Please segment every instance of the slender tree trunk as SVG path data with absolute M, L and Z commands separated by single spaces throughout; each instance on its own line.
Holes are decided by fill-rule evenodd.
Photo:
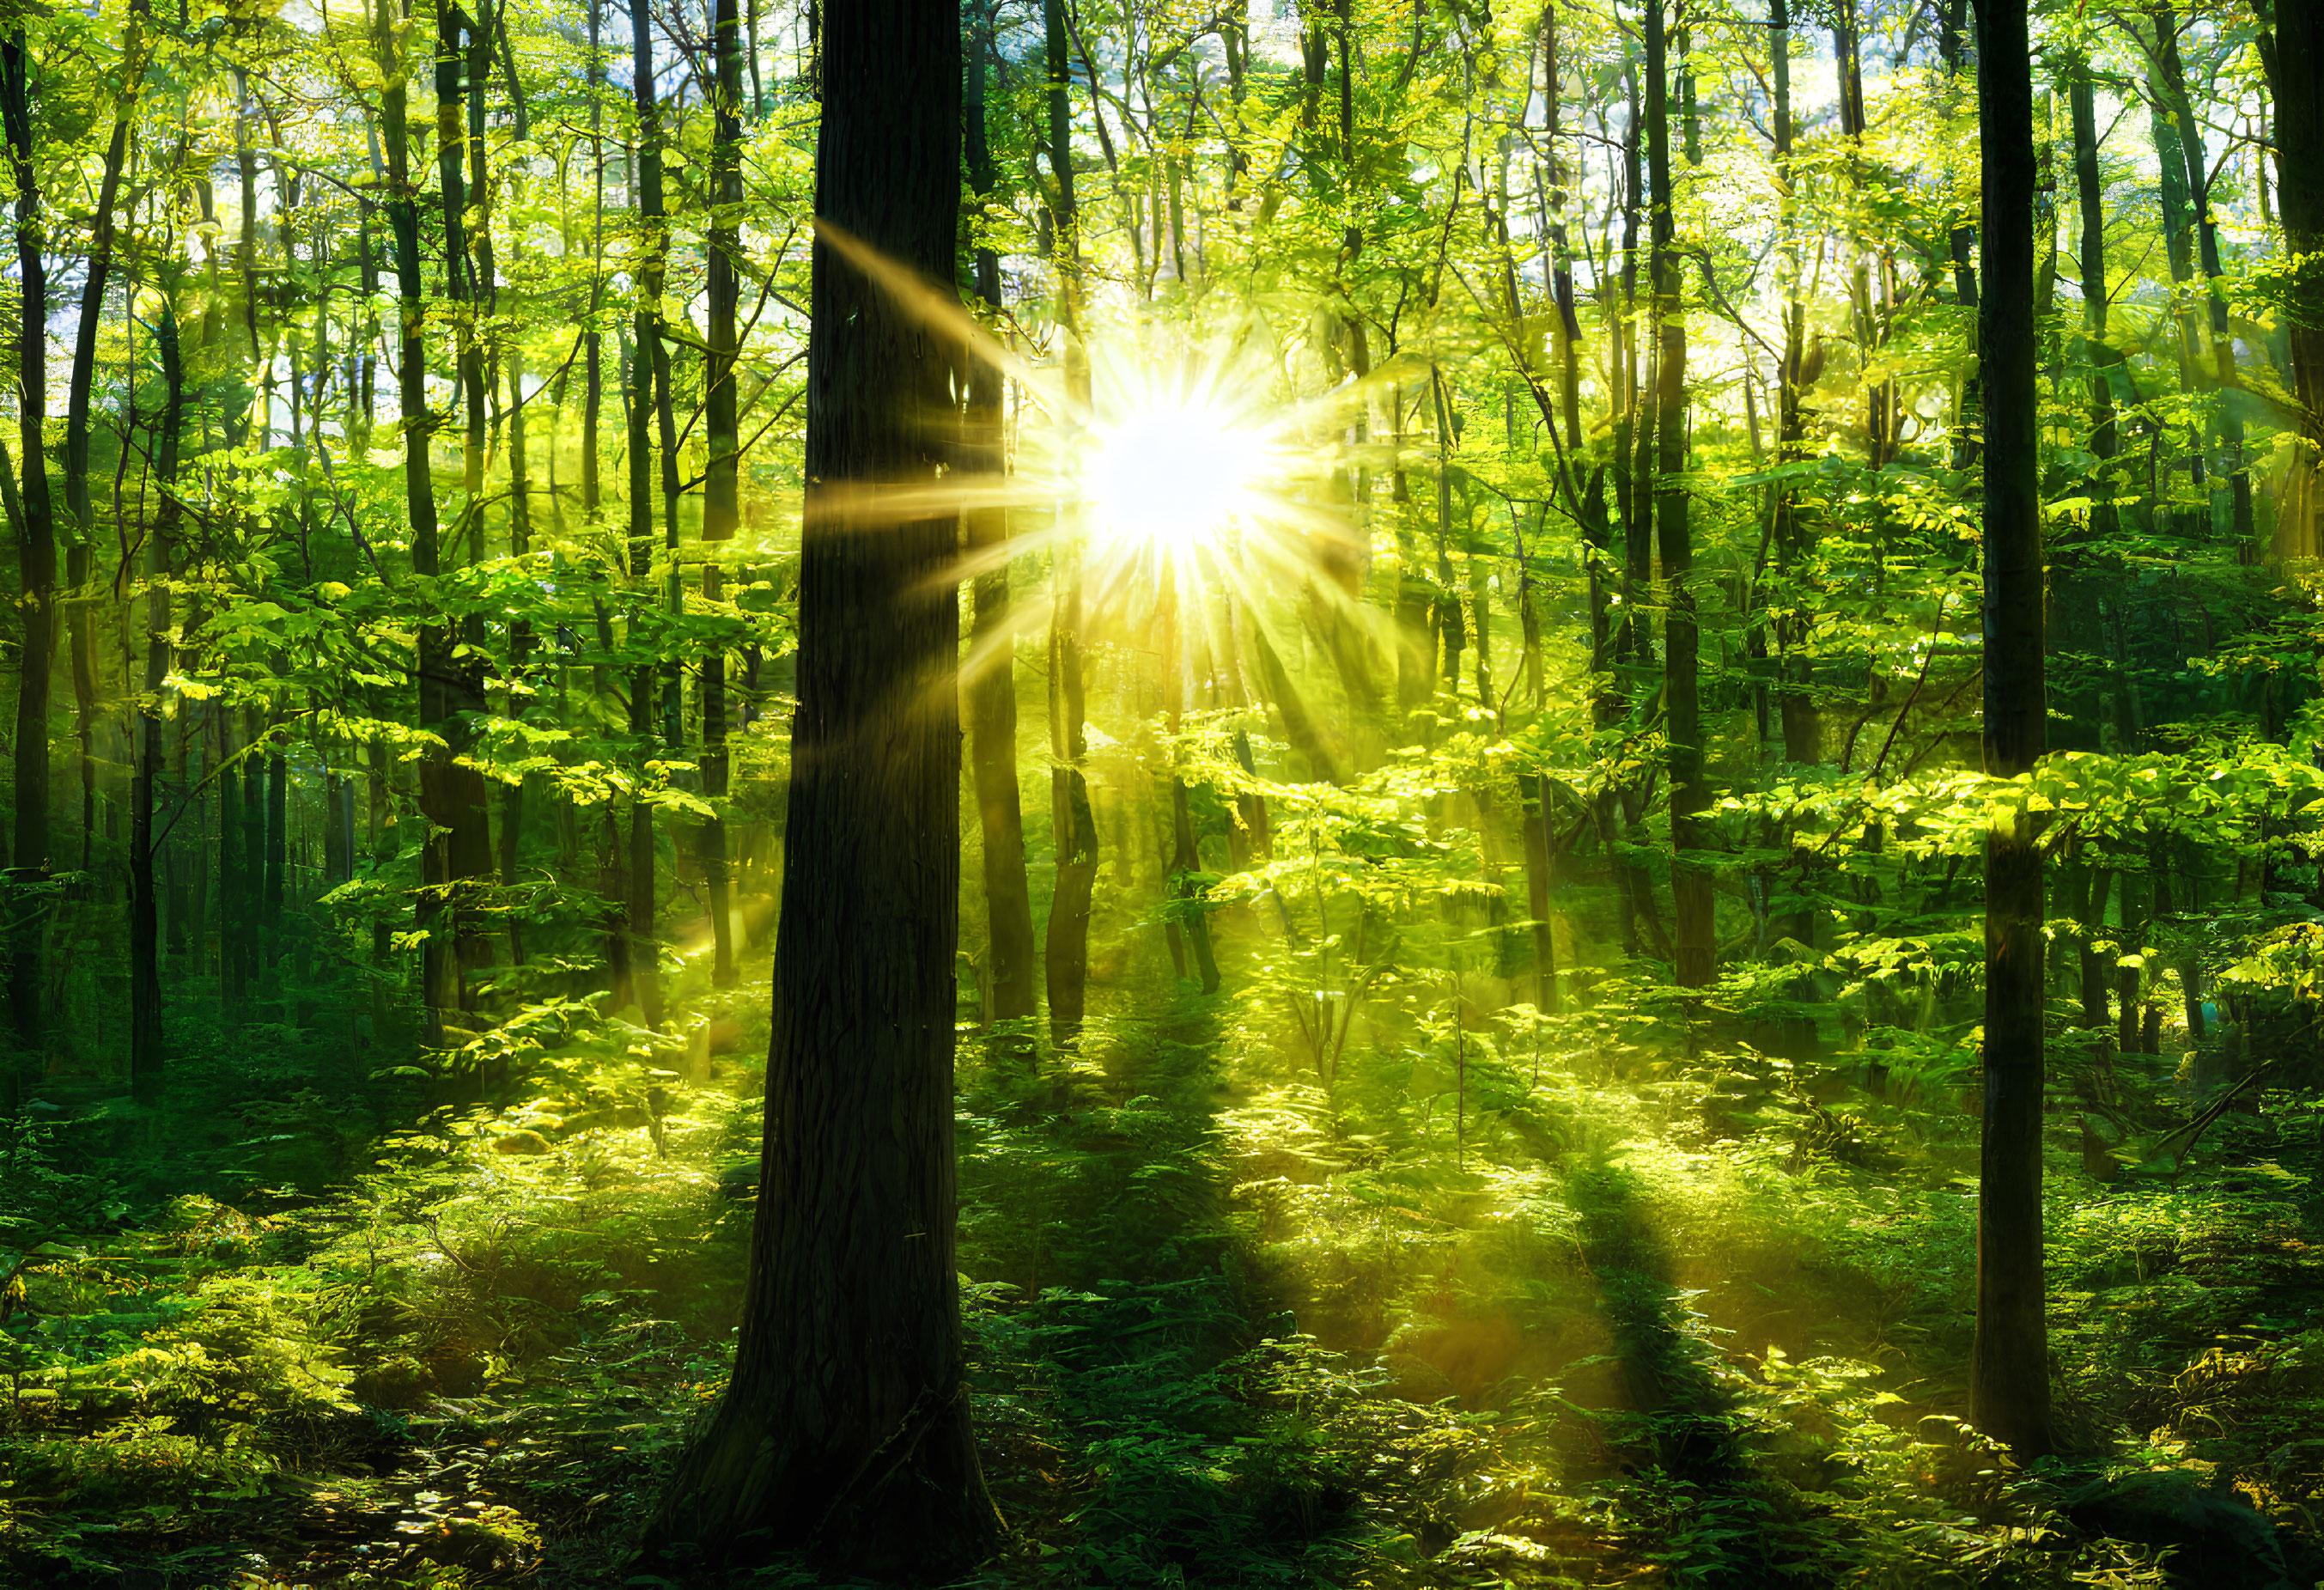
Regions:
M 23 1070 L 11 1079 L 17 1095 L 38 1077 L 46 1046 L 43 940 L 48 915 L 44 885 L 51 871 L 49 707 L 55 629 L 57 561 L 45 442 L 46 339 L 34 329 L 46 326 L 48 313 L 41 198 L 36 181 L 27 38 L 22 25 L 0 42 L 0 112 L 15 174 L 15 229 L 22 303 L 18 347 L 20 512 L 19 549 L 23 633 L 14 742 L 11 911 L 14 919 L 9 971 L 10 1013 Z
M 129 7 L 119 83 L 115 86 L 115 115 L 105 154 L 96 208 L 90 220 L 92 241 L 86 266 L 69 387 L 64 470 L 67 507 L 73 527 L 67 556 L 67 585 L 72 592 L 70 634 L 82 800 L 81 869 L 90 868 L 96 821 L 97 776 L 93 734 L 97 706 L 95 642 L 88 594 L 97 533 L 88 485 L 89 416 L 95 384 L 95 362 L 115 246 L 115 213 L 130 146 L 130 134 L 144 70 L 143 35 L 144 5 L 135 3 Z
M 856 271 L 827 234 L 814 245 L 798 679 L 760 1195 L 734 1374 L 714 1416 L 680 1460 L 647 1538 L 650 1561 L 688 1541 L 712 1564 L 744 1564 L 778 1550 L 805 1550 L 827 1577 L 946 1579 L 983 1556 L 997 1534 L 968 1424 L 954 1252 L 953 1049 L 958 852 L 956 515 L 911 504 L 938 479 L 954 439 L 930 421 L 947 410 L 951 357 L 933 329 Z M 816 213 L 923 281 L 949 281 L 958 218 L 961 67 L 956 0 L 858 0 L 824 14 L 825 109 L 817 155 Z M 880 486 L 908 494 L 895 507 L 880 504 Z
M 1099 845 L 1084 765 L 1086 754 L 1080 558 L 1074 548 L 1061 545 L 1052 557 L 1053 602 L 1048 649 L 1052 826 L 1056 872 L 1044 944 L 1045 977 L 1053 1042 L 1069 1048 L 1077 1038 L 1085 1008 L 1089 925 L 1099 861 Z M 1082 321 L 1078 215 L 1071 153 L 1070 77 L 1064 0 L 1044 0 L 1048 154 L 1056 184 L 1054 199 L 1069 393 L 1084 406 L 1089 397 L 1089 369 L 1080 342 Z
M 973 780 L 979 811 L 988 923 L 989 1019 L 1022 1021 L 1034 1016 L 1038 1005 L 1037 954 L 1026 864 L 1018 762 L 1018 713 L 1014 678 L 1007 510 L 996 505 L 978 505 L 963 514 L 970 557 L 979 559 L 973 581 L 972 669 L 963 696 L 969 717 Z M 1001 371 L 971 350 L 963 468 L 968 478 L 998 487 L 1006 471 Z M 980 196 L 992 191 L 1001 174 L 991 158 L 985 117 L 986 32 L 973 29 L 965 74 L 965 154 L 972 186 Z M 1001 310 L 1000 261 L 994 250 L 979 247 L 974 259 L 977 294 L 990 312 Z M 1017 1051 L 1029 1058 L 1028 1048 L 1019 1040 Z
M 377 0 L 374 36 L 385 79 L 382 120 L 387 152 L 389 196 L 386 204 L 398 288 L 400 331 L 400 407 L 405 450 L 404 489 L 414 576 L 429 580 L 441 574 L 439 528 L 429 445 L 436 420 L 427 404 L 424 290 L 420 256 L 418 196 L 410 164 L 408 60 L 392 0 Z M 453 821 L 452 753 L 439 739 L 423 748 L 420 771 L 420 812 L 430 829 L 421 851 L 421 887 L 415 904 L 415 929 L 425 935 L 420 945 L 424 1042 L 438 1049 L 446 1042 L 446 1015 L 462 1011 L 466 1000 L 454 940 L 456 913 L 447 901 L 452 877 L 444 837 Z M 417 646 L 418 726 L 438 737 L 448 728 L 453 676 L 453 631 L 441 623 L 421 625 Z M 447 252 L 447 274 L 457 278 L 457 250 Z M 456 236 L 456 217 L 447 224 Z
M 159 705 L 170 656 L 171 598 L 168 584 L 182 511 L 176 495 L 184 403 L 184 384 L 173 283 L 164 277 L 162 310 L 154 337 L 165 388 L 156 470 L 161 498 L 147 549 L 148 600 L 143 699 L 137 711 L 137 761 L 131 798 L 131 1078 L 133 1095 L 143 1105 L 157 1103 L 163 1089 L 165 1060 L 160 921 L 155 872 L 154 800 L 162 768 L 164 729 Z
M 2228 479 L 2231 525 L 2235 547 L 2246 561 L 2257 558 L 2255 500 L 2246 464 L 2242 415 L 2232 392 L 2238 380 L 2211 193 L 2211 181 L 2200 125 L 2194 118 L 2177 39 L 2175 14 L 2166 5 L 2153 13 L 2157 34 L 2157 85 L 2174 116 L 2192 208 L 2197 256 L 2208 285 L 2208 322 L 2214 367 L 2211 375 L 2221 391 L 2213 422 Z
M 742 41 L 736 0 L 716 0 L 712 37 L 718 79 L 710 180 L 716 206 L 708 244 L 708 347 L 705 417 L 709 454 L 705 485 L 703 532 L 706 557 L 701 583 L 705 602 L 715 605 L 724 600 L 722 550 L 735 534 L 740 520 L 740 469 L 735 367 L 738 352 L 740 212 L 743 199 L 740 168 L 742 128 Z M 714 987 L 736 984 L 724 805 L 728 793 L 726 655 L 713 649 L 702 660 L 703 747 L 700 760 L 704 795 L 715 812 L 700 825 L 699 851 L 712 932 Z
M 1203 870 L 1194 829 L 1187 785 L 1176 769 L 1175 748 L 1170 792 L 1172 836 L 1169 890 L 1176 919 L 1173 923 L 1191 945 L 1200 986 L 1204 994 L 1217 994 L 1221 986 L 1203 885 L 1196 880 Z M 1175 736 L 1182 730 L 1185 692 L 1182 617 L 1175 567 L 1164 559 L 1158 619 L 1163 633 L 1164 707 L 1170 733 Z
M 1805 439 L 1803 402 L 1805 309 L 1802 297 L 1802 266 L 1796 244 L 1789 236 L 1796 208 L 1791 190 L 1795 131 L 1790 106 L 1790 18 L 1787 0 L 1774 0 L 1772 22 L 1775 162 L 1785 181 L 1780 209 L 1785 230 L 1784 344 L 1778 390 L 1778 464 L 1791 463 L 1800 457 Z M 1795 590 L 1776 624 L 1779 678 L 1778 698 L 1785 761 L 1812 764 L 1822 760 L 1821 715 L 1812 689 L 1812 661 L 1807 648 L 1812 622 L 1808 605 Z M 1787 480 L 1772 484 L 1774 497 L 1772 539 L 1785 573 L 1796 583 L 1807 578 L 1813 541 Z
M 509 552 L 513 560 L 530 557 L 531 516 L 521 349 L 513 343 L 503 353 L 508 377 L 508 421 L 510 478 Z M 501 887 L 513 889 L 519 882 L 528 781 L 522 778 L 503 787 L 497 872 Z M 513 721 L 525 716 L 533 691 L 529 670 L 535 640 L 529 619 L 516 618 L 510 623 L 508 715 Z M 522 913 L 511 911 L 508 928 L 512 965 L 522 966 L 528 957 Z
M 2119 356 L 2107 345 L 2107 300 L 2104 200 L 2092 81 L 2088 59 L 2077 56 L 2068 60 L 2069 93 L 2080 224 L 2080 250 L 2087 357 L 2091 368 L 2089 379 L 2091 429 L 2090 450 L 2098 461 L 2094 473 L 2090 529 L 2095 536 L 2110 535 L 2116 527 L 2111 473 L 2118 448 L 2110 371 Z
M 1666 597 L 1665 693 L 1672 838 L 1675 981 L 1683 987 L 1708 987 L 1714 976 L 1714 897 L 1708 864 L 1709 837 L 1701 819 L 1710 805 L 1699 699 L 1697 605 L 1692 585 L 1690 503 L 1684 481 L 1688 433 L 1685 385 L 1686 341 L 1681 263 L 1675 249 L 1670 169 L 1665 23 L 1663 0 L 1654 0 L 1646 14 L 1646 134 L 1648 154 L 1654 302 L 1658 332 L 1655 518 Z
M 283 953 L 285 938 L 286 871 L 288 861 L 288 760 L 279 743 L 265 759 L 263 898 L 262 908 L 264 951 L 262 974 L 272 985 Z
M 632 6 L 632 73 L 638 129 L 636 175 L 640 232 L 629 383 L 629 521 L 631 574 L 641 595 L 652 583 L 656 488 L 651 435 L 658 374 L 666 388 L 661 342 L 661 300 L 668 237 L 664 204 L 660 114 L 656 90 L 650 7 Z M 629 860 L 631 972 L 644 1024 L 659 1030 L 663 1019 L 659 968 L 658 917 L 659 900 L 651 806 L 640 799 L 631 802 Z M 664 682 L 662 668 L 650 661 L 634 667 L 631 681 L 630 726 L 640 767 L 657 753 L 657 712 Z M 632 643 L 643 639 L 643 627 L 633 621 Z
M 1979 7 L 1983 279 L 1979 308 L 1979 358 L 1984 375 L 1984 763 L 1988 775 L 2024 776 L 2044 752 L 2043 570 L 2039 514 L 2034 221 L 2035 168 L 2026 0 L 1983 0 Z M 1971 1360 L 1971 1418 L 1980 1428 L 2028 1459 L 2051 1447 L 2043 1256 L 2043 867 L 2034 813 L 2021 807 L 2009 825 L 1987 835 L 1986 1007 L 1976 1332 Z

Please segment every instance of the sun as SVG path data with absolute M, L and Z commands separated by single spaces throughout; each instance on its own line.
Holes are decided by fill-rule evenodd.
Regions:
M 1268 470 L 1268 448 L 1262 438 L 1235 425 L 1230 417 L 1208 407 L 1164 403 L 1137 409 L 1117 422 L 1101 426 L 1085 479 L 1094 535 L 1119 550 L 1188 550 L 1208 544 L 1253 507 L 1255 488 Z

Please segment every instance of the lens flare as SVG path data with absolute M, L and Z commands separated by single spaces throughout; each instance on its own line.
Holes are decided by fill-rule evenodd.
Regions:
M 1179 549 L 1204 545 L 1250 508 L 1253 487 L 1267 474 L 1269 461 L 1264 442 L 1213 410 L 1190 406 L 1158 406 L 1139 410 L 1102 430 L 1087 477 L 1094 533 L 1107 542 Z

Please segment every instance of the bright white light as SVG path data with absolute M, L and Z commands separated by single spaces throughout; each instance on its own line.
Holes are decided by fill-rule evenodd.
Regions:
M 1264 443 L 1203 408 L 1159 407 L 1142 411 L 1101 431 L 1100 448 L 1087 476 L 1101 537 L 1118 541 L 1187 546 L 1211 539 L 1244 509 L 1268 460 Z

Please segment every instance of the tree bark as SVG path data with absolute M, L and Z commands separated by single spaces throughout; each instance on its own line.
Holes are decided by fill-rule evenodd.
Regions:
M 772 1551 L 801 1551 L 827 1576 L 945 1581 L 989 1550 L 997 1525 L 971 1439 L 957 1301 L 952 1127 L 958 787 L 956 516 L 910 504 L 948 462 L 952 439 L 930 421 L 948 409 L 951 350 L 900 303 L 857 272 L 826 232 L 814 247 L 799 623 L 798 682 L 759 1203 L 734 1376 L 715 1415 L 681 1460 L 646 1539 L 650 1560 L 689 1541 L 713 1564 L 743 1564 Z M 957 0 L 858 0 L 824 14 L 825 111 L 817 155 L 816 214 L 935 287 L 952 281 L 958 210 L 961 69 Z M 905 493 L 902 505 L 882 505 L 880 487 Z
M 49 706 L 55 633 L 57 561 L 45 446 L 46 340 L 30 329 L 18 337 L 21 608 L 23 630 L 14 742 L 11 911 L 16 923 L 10 949 L 9 1004 L 23 1073 L 11 1079 L 19 1093 L 38 1077 L 46 1043 L 43 1000 L 43 939 L 48 917 L 44 887 L 51 869 Z M 25 32 L 21 26 L 0 42 L 0 112 L 15 173 L 15 239 L 19 259 L 23 328 L 47 325 L 47 291 L 29 83 L 30 60 Z
M 159 705 L 170 656 L 171 598 L 168 584 L 182 511 L 176 495 L 184 408 L 184 384 L 174 291 L 165 279 L 164 300 L 155 338 L 165 389 L 156 470 L 161 499 L 148 545 L 146 576 L 149 583 L 143 700 L 137 712 L 137 763 L 132 789 L 131 887 L 131 1080 L 133 1095 L 141 1105 L 153 1105 L 161 1097 L 165 1077 L 164 1011 L 161 961 L 160 909 L 156 887 L 154 808 L 162 767 L 164 730 Z
M 717 78 L 710 178 L 714 205 L 707 260 L 708 360 L 706 370 L 705 420 L 708 454 L 704 493 L 702 595 L 712 606 L 724 601 L 722 550 L 734 536 L 740 522 L 740 470 L 736 377 L 741 238 L 742 39 L 737 0 L 715 0 L 712 38 Z M 714 647 L 702 658 L 702 784 L 714 813 L 701 823 L 697 839 L 713 944 L 713 985 L 725 988 L 737 983 L 723 805 L 728 788 L 726 654 Z
M 2324 252 L 2324 8 L 2309 0 L 2253 0 L 2264 26 L 2258 39 L 2273 100 L 2273 131 L 2277 154 L 2278 208 L 2289 251 L 2310 257 Z M 2324 440 L 2324 325 L 2294 323 L 2290 333 L 2295 391 L 2301 403 L 2301 425 L 2311 450 Z
M 1077 550 L 1061 544 L 1052 559 L 1053 601 L 1048 648 L 1052 827 L 1056 870 L 1044 941 L 1044 971 L 1053 1042 L 1069 1048 L 1076 1040 L 1085 1011 L 1089 925 L 1100 851 L 1084 763 L 1086 754 L 1081 569 Z M 1091 379 L 1083 347 L 1078 218 L 1072 160 L 1069 65 L 1064 0 L 1044 0 L 1047 151 L 1056 183 L 1054 199 L 1069 397 L 1085 411 Z
M 2091 485 L 2090 532 L 2098 537 L 2112 533 L 2116 522 L 2109 477 L 2118 445 L 2109 371 L 2118 356 L 2108 346 L 2104 199 L 2092 82 L 2088 59 L 2077 55 L 2068 60 L 2069 94 L 2080 225 L 2080 250 L 2084 305 L 2083 320 L 2089 374 L 2091 433 L 2090 450 L 2098 461 Z
M 418 191 L 410 172 L 408 62 L 392 0 L 379 0 L 374 14 L 374 41 L 385 77 L 382 116 L 387 153 L 389 198 L 386 203 L 398 287 L 400 333 L 399 397 L 405 452 L 404 487 L 414 576 L 430 580 L 441 572 L 438 520 L 429 447 L 435 421 L 427 403 L 424 293 L 420 254 Z M 424 1041 L 439 1049 L 445 1042 L 445 1015 L 463 1009 L 466 1000 L 454 937 L 456 913 L 447 900 L 451 879 L 447 846 L 438 830 L 450 830 L 456 790 L 451 750 L 438 739 L 424 747 L 420 768 L 420 812 L 431 829 L 422 847 L 421 884 L 415 904 L 415 929 L 422 934 L 420 975 Z M 440 736 L 449 728 L 453 633 L 448 624 L 422 624 L 417 644 L 418 727 Z M 456 217 L 447 221 L 456 236 Z
M 998 505 L 977 505 L 963 515 L 969 556 L 979 560 L 973 580 L 972 668 L 963 697 L 969 714 L 973 781 L 979 813 L 987 911 L 989 1020 L 1024 1021 L 1036 1014 L 1036 946 L 1026 864 L 1018 762 L 1018 711 L 1014 681 L 1007 510 Z M 998 486 L 1006 471 L 1001 371 L 971 350 L 963 467 L 966 477 Z M 973 188 L 982 197 L 997 186 L 999 171 L 991 156 L 985 114 L 986 42 L 982 32 L 973 39 L 965 73 L 967 168 Z M 979 247 L 973 255 L 977 295 L 991 312 L 1001 310 L 1000 261 L 994 250 Z
M 1690 504 L 1687 487 L 1686 342 L 1680 262 L 1675 249 L 1670 162 L 1665 16 L 1662 0 L 1654 0 L 1646 13 L 1646 133 L 1651 215 L 1651 264 L 1657 336 L 1655 522 L 1666 595 L 1665 691 L 1672 846 L 1674 975 L 1679 986 L 1708 987 L 1714 976 L 1714 900 L 1701 814 L 1710 808 L 1699 696 L 1699 637 L 1692 574 Z
M 2010 779 L 2027 774 L 2044 751 L 2043 567 L 2039 513 L 2034 234 L 2035 167 L 2026 0 L 1982 0 L 1978 14 L 1982 101 L 1979 356 L 1984 376 L 1984 763 L 1988 774 Z M 2028 1459 L 2051 1448 L 2041 1196 L 2043 1092 L 2043 876 L 2034 814 L 2021 804 L 2009 822 L 1988 832 L 1986 847 L 1986 1000 L 1976 1331 L 1971 1361 L 1971 1418 L 1983 1429 Z

